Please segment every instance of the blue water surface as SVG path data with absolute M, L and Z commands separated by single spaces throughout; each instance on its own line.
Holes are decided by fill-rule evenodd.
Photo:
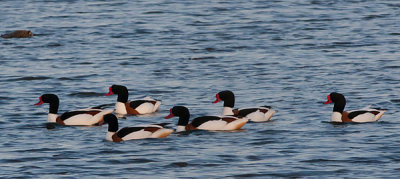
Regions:
M 45 0 L 25 1 L 3 0 L 0 4 L 0 34 L 22 29 L 32 30 L 34 38 L 18 39 L 0 39 L 0 107 L 2 111 L 0 115 L 0 176 L 26 178 L 207 178 L 276 178 L 396 178 L 400 176 L 400 124 L 399 120 L 400 94 L 400 2 L 387 0 L 375 1 L 359 0 L 347 1 L 335 0 L 263 1 L 259 0 L 249 1 L 166 1 L 162 0 L 140 1 L 59 1 Z M 174 105 L 188 106 L 193 117 L 204 115 L 219 115 L 223 104 L 212 104 L 217 92 L 230 89 L 236 94 L 236 107 L 271 106 L 278 111 L 269 123 L 247 123 L 240 131 L 226 132 L 197 131 L 188 133 L 174 133 L 164 139 L 148 139 L 114 143 L 105 141 L 107 126 L 84 127 L 46 126 L 48 105 L 34 106 L 43 93 L 56 93 L 60 99 L 60 112 L 104 104 L 112 109 L 117 96 L 104 96 L 113 83 L 128 86 L 131 100 L 149 96 L 160 99 L 164 102 L 157 113 L 143 116 L 128 116 L 120 121 L 121 127 L 150 123 L 169 122 L 173 128 L 178 119 L 163 119 Z M 370 105 L 388 110 L 379 122 L 364 124 L 329 124 L 333 105 L 323 105 L 327 95 L 334 91 L 344 94 L 347 99 L 346 109 L 356 109 Z

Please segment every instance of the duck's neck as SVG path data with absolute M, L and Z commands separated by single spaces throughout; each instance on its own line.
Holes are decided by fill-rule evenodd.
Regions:
M 342 114 L 343 114 L 346 103 L 346 101 L 344 97 L 340 97 L 339 99 L 336 99 L 334 104 L 332 116 L 331 117 L 331 121 L 334 122 L 342 122 Z
M 115 119 L 113 119 L 109 121 L 108 122 L 108 131 L 106 135 L 106 140 L 111 141 L 113 141 L 112 137 L 118 130 L 118 121 L 115 117 Z
M 226 106 L 223 108 L 222 115 L 234 115 L 232 107 L 226 107 Z
M 125 103 L 120 102 L 118 101 L 115 106 L 115 112 L 119 114 L 127 114 L 127 112 L 126 108 Z
M 57 114 L 49 113 L 48 116 L 48 121 L 46 122 L 52 123 L 56 123 L 56 120 L 58 116 Z
M 126 103 L 128 100 L 128 94 L 129 96 L 127 88 L 121 88 L 120 90 L 119 88 L 117 95 L 118 93 L 118 96 L 117 101 L 119 102 Z
M 346 103 L 346 101 L 344 97 L 338 99 L 336 99 L 334 103 L 333 112 L 343 113 Z
M 222 106 L 227 107 L 233 108 L 234 106 L 235 100 L 235 96 L 234 98 L 233 92 L 232 94 L 228 94 L 224 97 L 223 101 L 224 99 L 224 105 Z
M 189 122 L 190 116 L 191 115 L 187 112 L 184 113 L 179 115 L 178 127 L 179 129 L 179 126 L 187 126 Z
M 108 132 L 114 132 L 114 133 L 118 131 L 118 127 L 119 127 L 118 125 L 118 121 L 116 120 L 111 120 L 113 121 L 109 121 L 108 124 Z
M 59 103 L 58 99 L 56 100 L 55 100 L 49 103 L 49 114 L 56 114 L 58 113 Z

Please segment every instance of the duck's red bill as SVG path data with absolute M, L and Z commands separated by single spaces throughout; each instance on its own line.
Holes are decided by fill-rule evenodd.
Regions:
M 327 101 L 322 104 L 328 104 L 332 103 L 332 101 L 330 97 L 330 95 L 327 96 Z
M 163 118 L 168 119 L 169 119 L 175 116 L 172 114 L 169 115 Z
M 40 96 L 39 99 L 40 101 L 37 103 L 33 105 L 40 105 L 44 103 L 41 98 Z
M 213 102 L 211 103 L 217 103 L 221 101 L 220 96 L 219 98 L 219 94 L 216 94 L 216 100 Z
M 109 93 L 105 94 L 105 96 L 109 96 L 114 94 L 112 91 L 112 87 L 109 87 Z
M 163 118 L 168 119 L 169 119 L 175 116 L 174 115 L 172 112 L 172 109 L 170 109 L 170 114 L 167 116 Z

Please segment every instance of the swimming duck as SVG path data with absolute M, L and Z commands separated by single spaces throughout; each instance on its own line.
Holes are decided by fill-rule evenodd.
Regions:
M 222 115 L 230 115 L 249 118 L 248 119 L 251 121 L 256 122 L 264 122 L 270 120 L 275 113 L 276 111 L 270 108 L 272 107 L 268 106 L 264 106 L 252 108 L 249 108 L 233 109 L 235 101 L 235 97 L 233 92 L 228 90 L 226 90 L 220 92 L 216 94 L 216 100 L 212 103 L 217 103 L 221 101 L 224 101 L 224 107 L 222 113 Z
M 345 97 L 341 94 L 340 93 L 332 92 L 327 97 L 327 101 L 323 103 L 325 104 L 334 103 L 333 112 L 331 117 L 331 121 L 334 122 L 355 122 L 359 123 L 368 122 L 374 122 L 379 120 L 382 116 L 386 110 L 379 109 L 375 109 L 371 108 L 368 106 L 365 108 L 358 110 L 348 111 L 344 111 L 345 105 L 346 105 L 346 101 Z
M 149 97 L 145 97 L 144 99 L 140 100 L 128 101 L 128 90 L 125 86 L 119 85 L 112 85 L 109 89 L 109 93 L 106 94 L 106 96 L 111 96 L 109 95 L 117 94 L 118 95 L 117 102 L 115 106 L 115 112 L 119 114 L 130 114 L 135 115 L 142 114 L 146 114 L 156 112 L 160 105 L 161 105 L 161 101 L 156 100 Z
M 178 115 L 179 119 L 177 128 L 177 132 L 193 130 L 235 130 L 239 129 L 248 122 L 248 118 L 239 118 L 232 116 L 221 116 L 223 117 L 215 116 L 206 116 L 198 117 L 194 119 L 189 123 L 190 114 L 188 108 L 187 108 L 183 106 L 174 106 L 174 107 L 170 109 L 170 114 L 164 118 L 167 119 L 171 118 Z
M 104 116 L 104 123 L 108 123 L 108 131 L 106 135 L 106 140 L 115 142 L 119 142 L 129 140 L 139 139 L 152 138 L 164 138 L 171 134 L 173 131 L 172 129 L 168 129 L 164 128 L 163 127 L 164 124 L 153 124 L 141 126 L 129 127 L 125 127 L 118 131 L 118 121 L 117 117 L 113 114 L 108 114 Z
M 34 105 L 40 105 L 45 103 L 49 103 L 50 107 L 49 106 L 48 122 L 52 123 L 56 123 L 64 125 L 94 125 L 98 124 L 103 121 L 103 116 L 105 115 L 113 112 L 113 110 L 107 110 L 90 108 L 72 111 L 69 111 L 64 113 L 60 116 L 57 115 L 59 106 L 59 99 L 57 95 L 53 94 L 43 94 L 43 95 L 39 97 L 39 102 Z

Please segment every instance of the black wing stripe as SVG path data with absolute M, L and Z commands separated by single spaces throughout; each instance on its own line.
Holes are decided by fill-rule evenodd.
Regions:
M 210 121 L 215 120 L 219 120 L 222 118 L 215 116 L 201 116 L 203 117 L 199 117 L 192 120 L 191 124 L 195 127 L 197 128 L 198 127 L 204 123 Z
M 63 113 L 60 118 L 61 118 L 62 122 L 63 121 L 67 119 L 76 115 L 84 114 L 88 114 L 93 116 L 102 111 L 94 110 L 90 110 L 92 111 L 72 111 Z
M 358 116 L 359 115 L 364 114 L 369 112 L 371 111 L 367 111 L 363 110 L 361 111 L 357 111 L 351 112 L 348 114 L 348 118 L 351 119 L 352 119 Z
M 258 108 L 247 108 L 249 109 L 245 109 L 239 110 L 238 115 L 238 116 L 243 117 L 247 116 L 249 114 L 254 112 L 258 110 Z
M 126 127 L 124 128 L 123 128 L 117 132 L 117 136 L 121 138 L 122 138 L 130 134 L 131 133 L 139 131 L 144 129 L 146 127 Z
M 130 103 L 130 107 L 134 109 L 135 109 L 139 106 L 144 103 L 152 103 L 153 105 L 157 102 L 156 101 L 146 100 L 134 100 L 136 101 L 131 101 Z

